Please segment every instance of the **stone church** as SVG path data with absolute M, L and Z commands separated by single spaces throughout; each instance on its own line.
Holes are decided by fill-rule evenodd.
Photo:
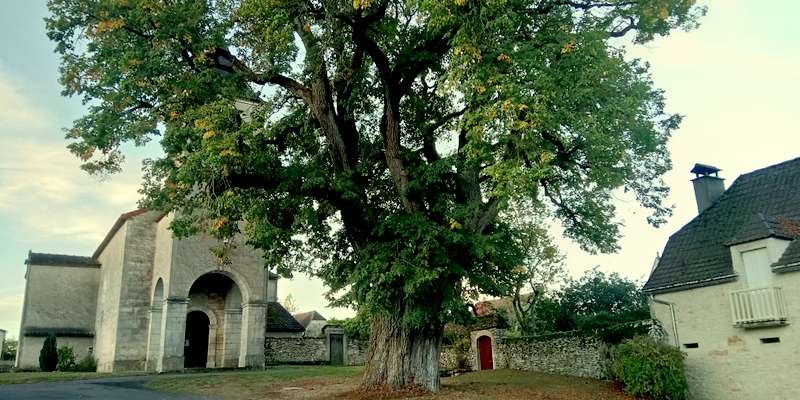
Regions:
M 243 244 L 236 246 L 229 265 L 220 265 L 209 250 L 217 241 L 209 237 L 197 236 L 184 239 L 174 238 L 168 227 L 174 215 L 138 210 L 121 215 L 91 257 L 38 253 L 29 253 L 27 260 L 26 281 L 17 360 L 18 368 L 37 368 L 39 353 L 46 335 L 56 334 L 59 346 L 71 345 L 78 360 L 90 353 L 96 358 L 99 372 L 136 370 L 171 371 L 195 367 L 259 367 L 264 365 L 265 337 L 286 337 L 303 336 L 304 328 L 277 301 L 277 275 L 265 270 L 260 252 Z

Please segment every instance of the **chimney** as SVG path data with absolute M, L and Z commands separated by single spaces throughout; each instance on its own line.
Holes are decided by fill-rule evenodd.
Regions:
M 713 166 L 696 163 L 690 172 L 697 176 L 692 180 L 698 209 L 698 213 L 701 213 L 709 207 L 722 195 L 725 190 L 724 183 L 724 179 L 717 176 L 720 169 Z

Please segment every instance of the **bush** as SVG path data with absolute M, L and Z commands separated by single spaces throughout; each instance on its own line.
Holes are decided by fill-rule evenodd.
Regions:
M 97 368 L 97 364 L 95 359 L 92 354 L 87 354 L 83 359 L 74 366 L 74 371 L 79 372 L 96 372 Z
M 57 369 L 60 371 L 71 371 L 75 368 L 76 364 L 74 352 L 71 346 L 63 346 L 58 349 L 58 365 Z
M 655 400 L 687 400 L 687 383 L 685 378 L 683 361 L 684 355 L 680 350 L 655 340 L 647 336 L 638 336 L 633 339 L 618 345 L 612 349 L 612 371 L 615 377 L 622 382 L 625 392 L 635 396 L 643 396 Z
M 52 372 L 58 367 L 58 356 L 56 338 L 52 333 L 45 340 L 39 356 L 39 366 L 42 371 L 47 372 Z

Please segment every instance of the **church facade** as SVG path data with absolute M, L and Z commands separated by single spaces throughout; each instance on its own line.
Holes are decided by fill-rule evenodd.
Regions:
M 217 241 L 209 237 L 197 236 L 184 239 L 174 238 L 169 228 L 173 215 L 138 209 L 121 215 L 92 256 L 86 257 L 30 252 L 26 261 L 26 283 L 17 358 L 17 368 L 37 368 L 40 349 L 46 336 L 55 333 L 59 346 L 71 345 L 78 360 L 90 353 L 96 358 L 99 372 L 138 370 L 155 371 L 173 371 L 185 368 L 259 367 L 264 365 L 265 336 L 295 336 L 303 334 L 303 328 L 277 301 L 277 276 L 265 269 L 261 255 L 256 249 L 241 243 L 232 252 L 230 265 L 221 265 L 209 250 Z

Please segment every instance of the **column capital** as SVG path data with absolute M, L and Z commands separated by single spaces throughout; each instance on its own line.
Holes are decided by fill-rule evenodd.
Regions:
M 240 308 L 234 308 L 230 309 L 225 309 L 224 313 L 230 315 L 237 314 L 242 314 L 242 309 Z
M 164 304 L 188 304 L 190 300 L 186 297 L 169 297 L 164 300 Z
M 242 303 L 242 308 L 243 310 L 247 308 L 266 308 L 267 306 L 267 302 L 263 301 L 249 301 L 251 302 Z

